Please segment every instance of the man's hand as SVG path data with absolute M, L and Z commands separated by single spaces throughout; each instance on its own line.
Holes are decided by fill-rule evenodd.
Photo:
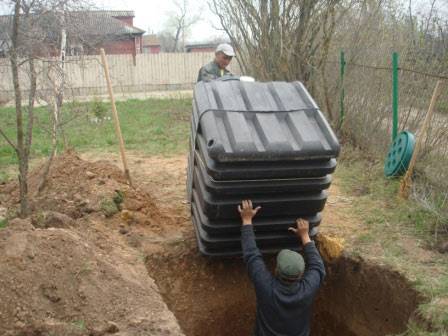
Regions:
M 300 240 L 301 240 L 303 245 L 305 245 L 311 241 L 311 240 L 309 236 L 309 222 L 303 219 L 297 219 L 296 222 L 297 228 L 291 227 L 288 230 L 295 233 Z
M 250 225 L 252 224 L 252 220 L 253 218 L 261 208 L 260 206 L 259 206 L 254 209 L 251 200 L 243 200 L 241 205 L 238 205 L 238 210 L 240 214 L 242 220 L 242 224 L 245 225 Z

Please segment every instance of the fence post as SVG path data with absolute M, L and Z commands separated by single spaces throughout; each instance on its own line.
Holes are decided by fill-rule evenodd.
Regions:
M 339 123 L 339 127 L 341 127 L 344 120 L 345 115 L 344 104 L 345 93 L 344 84 L 345 66 L 346 64 L 345 59 L 345 55 L 343 50 L 341 50 L 340 55 L 340 110 Z
M 399 86 L 398 71 L 399 69 L 398 64 L 399 60 L 399 56 L 397 52 L 393 52 L 392 57 L 393 72 L 392 77 L 393 82 L 392 95 L 392 101 L 393 119 L 392 138 L 392 142 L 394 141 L 397 135 L 398 131 L 398 108 L 399 100 L 398 102 L 399 96 Z

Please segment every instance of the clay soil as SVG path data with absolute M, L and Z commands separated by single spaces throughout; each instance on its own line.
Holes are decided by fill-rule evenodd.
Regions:
M 32 216 L 26 220 L 12 219 L 0 232 L 0 335 L 60 336 L 73 335 L 182 335 L 176 319 L 166 306 L 153 280 L 149 277 L 144 264 L 144 256 L 136 247 L 139 243 L 140 235 L 137 228 L 143 228 L 147 236 L 156 241 L 164 240 L 164 229 L 159 223 L 172 223 L 171 219 L 160 212 L 151 197 L 140 189 L 132 189 L 127 185 L 119 169 L 107 162 L 92 163 L 82 160 L 74 153 L 66 153 L 55 161 L 49 179 L 49 184 L 42 195 L 36 194 L 40 176 L 41 166 L 31 173 L 30 185 Z M 15 181 L 0 186 L 0 207 L 7 208 L 10 214 L 18 207 L 18 189 Z M 114 198 L 121 209 L 113 211 Z M 117 200 L 118 190 L 121 196 Z
M 186 157 L 145 157 L 132 152 L 129 157 L 131 172 L 138 188 L 134 190 L 127 186 L 118 168 L 118 157 L 110 154 L 85 154 L 82 161 L 76 154 L 72 153 L 59 159 L 54 166 L 47 192 L 33 200 L 33 220 L 0 231 L 0 243 L 3 251 L 10 251 L 0 256 L 0 334 L 21 335 L 104 335 L 110 333 L 121 335 L 181 335 L 180 327 L 186 335 L 251 335 L 255 313 L 255 296 L 241 259 L 211 259 L 203 257 L 198 253 L 190 219 L 189 206 L 185 201 L 185 185 Z M 332 256 L 326 238 L 318 241 L 326 262 L 328 276 L 315 304 L 311 335 L 343 335 L 376 336 L 403 332 L 421 299 L 404 278 L 397 273 L 344 255 Z M 9 209 L 17 207 L 17 188 L 13 182 L 0 187 L 0 205 Z M 105 199 L 114 199 L 118 189 L 125 195 L 119 212 L 106 218 L 102 207 Z M 336 209 L 344 205 L 344 198 L 333 188 L 326 219 L 341 220 Z M 39 170 L 33 173 L 32 194 L 36 189 Z M 267 257 L 266 261 L 272 267 L 273 257 Z M 355 225 L 347 218 L 342 218 L 349 225 Z

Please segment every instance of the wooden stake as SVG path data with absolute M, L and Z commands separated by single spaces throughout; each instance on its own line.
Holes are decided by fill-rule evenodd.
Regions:
M 434 111 L 436 103 L 441 93 L 442 87 L 442 80 L 438 80 L 434 89 L 432 97 L 430 103 L 429 108 L 416 143 L 409 167 L 405 175 L 400 184 L 400 188 L 399 195 L 403 198 L 407 199 L 409 196 L 412 183 L 412 176 L 418 155 L 422 144 L 426 137 L 426 133 L 430 123 L 430 121 Z
M 116 134 L 119 141 L 120 152 L 125 174 L 130 186 L 133 187 L 131 178 L 127 163 L 125 152 L 124 141 L 122 136 L 120 124 L 117 111 L 111 82 L 107 60 L 105 52 L 103 48 L 100 49 L 101 58 L 104 70 L 107 83 L 108 90 L 111 102 L 114 122 Z

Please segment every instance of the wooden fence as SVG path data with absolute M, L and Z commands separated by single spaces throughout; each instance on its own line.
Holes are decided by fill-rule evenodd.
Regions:
M 182 90 L 191 89 L 196 81 L 198 72 L 201 66 L 213 60 L 213 53 L 160 53 L 158 54 L 139 54 L 135 58 L 131 55 L 107 55 L 115 93 L 120 94 L 167 90 Z M 97 56 L 67 57 L 66 68 L 67 95 L 73 97 L 102 95 L 107 93 L 106 83 L 99 55 Z M 0 99 L 6 100 L 14 98 L 11 70 L 8 59 L 0 59 Z M 56 61 L 52 60 L 40 60 L 37 65 L 38 73 L 38 89 L 42 91 L 50 89 L 46 76 L 49 66 Z M 21 86 L 26 90 L 29 84 L 28 75 L 24 65 L 20 75 Z M 238 66 L 235 60 L 229 69 L 238 74 Z

